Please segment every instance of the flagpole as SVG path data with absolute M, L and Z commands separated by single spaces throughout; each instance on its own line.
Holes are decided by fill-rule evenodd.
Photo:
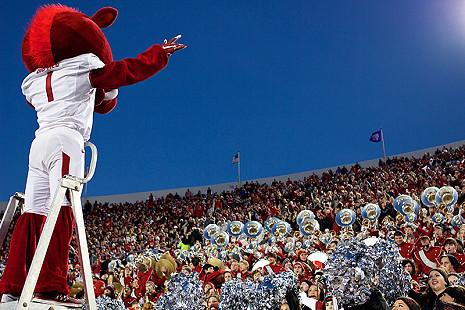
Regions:
M 238 156 L 238 182 L 239 188 L 241 187 L 240 176 L 240 154 L 239 149 L 237 154 Z
M 381 137 L 383 148 L 383 160 L 384 160 L 386 156 L 385 151 L 384 137 L 382 127 L 380 129 L 381 133 Z

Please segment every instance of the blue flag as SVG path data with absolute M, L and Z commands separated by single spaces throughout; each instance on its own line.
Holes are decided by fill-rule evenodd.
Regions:
M 369 140 L 373 142 L 381 142 L 381 138 L 382 134 L 380 129 L 379 131 L 372 133 L 372 134 Z

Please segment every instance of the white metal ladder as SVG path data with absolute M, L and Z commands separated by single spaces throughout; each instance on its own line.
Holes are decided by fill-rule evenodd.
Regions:
M 81 202 L 79 191 L 82 185 L 86 183 L 92 178 L 95 171 L 97 156 L 97 150 L 94 144 L 85 141 L 85 146 L 90 147 L 92 155 L 89 170 L 85 178 L 80 178 L 70 175 L 66 175 L 60 179 L 60 184 L 55 194 L 34 255 L 19 301 L 0 303 L 0 310 L 57 309 L 66 309 L 65 307 L 53 306 L 31 302 L 36 284 L 38 279 L 57 219 L 60 212 L 63 200 L 68 190 L 70 194 L 70 199 L 75 220 L 75 226 L 77 237 L 79 253 L 79 260 L 81 264 L 85 295 L 87 303 L 87 310 L 97 310 L 87 243 Z M 0 244 L 3 243 L 14 214 L 17 207 L 24 205 L 24 193 L 17 193 L 11 197 L 0 226 Z

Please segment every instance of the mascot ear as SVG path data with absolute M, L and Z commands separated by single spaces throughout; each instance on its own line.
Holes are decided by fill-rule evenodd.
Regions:
M 114 22 L 116 18 L 118 13 L 116 9 L 109 7 L 105 7 L 96 12 L 91 18 L 91 20 L 95 22 L 99 27 L 100 28 L 105 28 L 109 26 Z

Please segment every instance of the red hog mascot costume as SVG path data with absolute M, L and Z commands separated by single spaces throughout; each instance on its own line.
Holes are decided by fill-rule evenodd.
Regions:
M 17 300 L 21 292 L 44 224 L 55 192 L 59 184 L 59 179 L 67 174 L 83 177 L 84 167 L 84 142 L 89 139 L 93 121 L 93 111 L 103 114 L 109 112 L 115 107 L 118 88 L 140 82 L 151 77 L 167 65 L 169 56 L 186 45 L 175 43 L 179 36 L 161 45 L 154 45 L 136 57 L 113 62 L 110 46 L 101 29 L 110 26 L 116 18 L 118 12 L 112 8 L 103 8 L 91 17 L 63 5 L 47 5 L 39 9 L 30 24 L 22 44 L 22 57 L 27 69 L 31 72 L 22 83 L 22 90 L 28 103 L 36 110 L 39 127 L 31 146 L 29 157 L 29 166 L 25 194 L 25 202 L 24 213 L 20 216 L 13 233 L 7 265 L 0 283 L 0 291 L 3 301 Z M 82 307 L 81 303 L 67 295 L 69 291 L 67 283 L 68 253 L 74 225 L 70 203 L 65 197 L 34 293 L 34 301 L 71 307 Z

